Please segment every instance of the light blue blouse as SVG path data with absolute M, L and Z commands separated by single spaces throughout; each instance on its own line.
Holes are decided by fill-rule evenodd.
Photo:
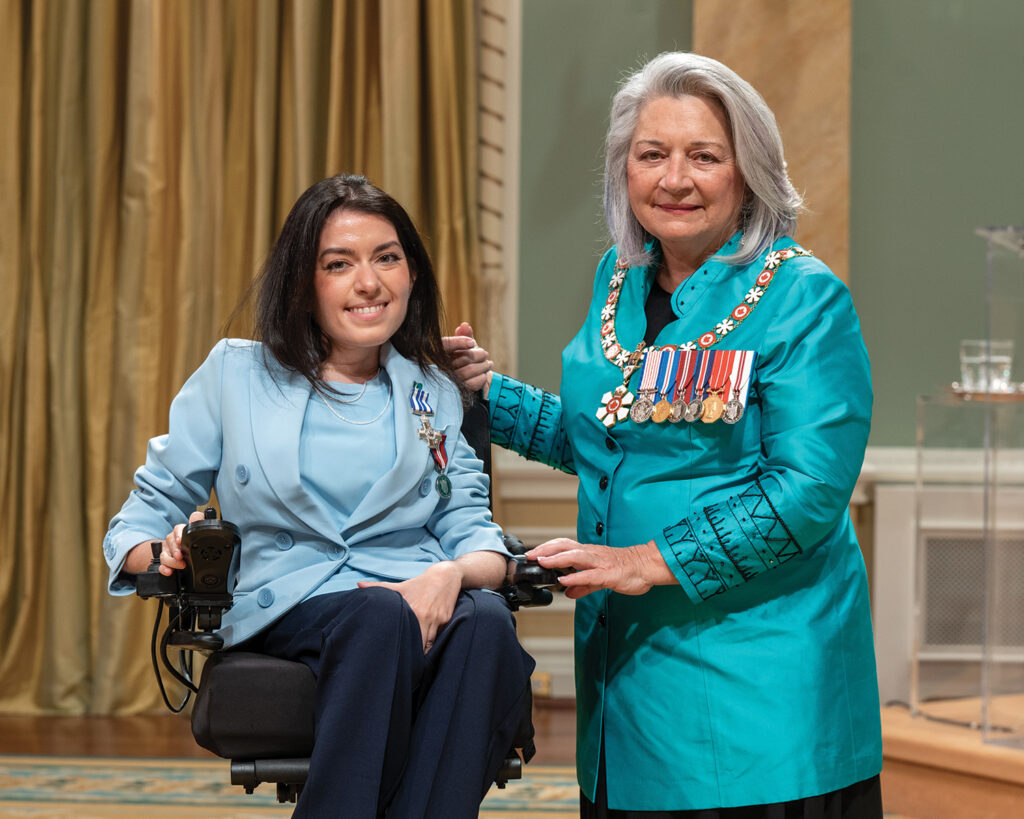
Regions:
M 395 412 L 404 409 L 395 403 L 390 380 L 384 370 L 362 387 L 338 382 L 328 382 L 340 394 L 336 400 L 311 391 L 300 436 L 300 476 L 304 487 L 332 512 L 340 531 L 373 485 L 393 468 L 396 457 L 395 430 Z M 360 572 L 354 577 L 352 568 L 341 567 L 312 593 L 309 597 L 351 589 L 357 580 L 378 580 L 376 576 Z
M 394 466 L 396 454 L 393 398 L 390 381 L 383 371 L 367 383 L 365 391 L 360 395 L 361 387 L 335 382 L 329 384 L 340 393 L 340 402 L 311 392 L 307 405 L 300 438 L 300 474 L 304 487 L 319 498 L 335 515 L 340 529 L 373 484 Z

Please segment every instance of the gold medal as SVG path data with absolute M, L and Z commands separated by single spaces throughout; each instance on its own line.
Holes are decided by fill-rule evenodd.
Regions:
M 727 388 L 728 381 L 734 355 L 734 351 L 719 351 L 707 353 L 713 357 L 713 364 L 706 385 L 706 396 L 703 401 L 704 405 L 704 411 L 701 416 L 701 421 L 709 424 L 718 421 L 722 416 L 725 404 L 722 396 Z
M 705 398 L 703 402 L 703 412 L 699 420 L 705 423 L 714 423 L 720 419 L 724 410 L 724 403 L 718 391 Z
M 673 405 L 668 401 L 662 398 L 655 406 L 652 415 L 653 422 L 660 424 L 669 419 L 673 411 Z

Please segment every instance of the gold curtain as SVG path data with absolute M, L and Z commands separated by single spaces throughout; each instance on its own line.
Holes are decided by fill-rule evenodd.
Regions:
M 125 713 L 162 708 L 149 665 L 149 638 L 156 604 L 108 596 L 100 544 L 108 522 L 125 498 L 149 437 L 165 432 L 169 400 L 222 333 L 224 323 L 258 268 L 293 201 L 311 183 L 338 172 L 361 172 L 403 202 L 428 240 L 450 316 L 473 316 L 476 261 L 474 3 L 450 0 L 0 0 L 0 293 L 0 711 L 28 713 Z

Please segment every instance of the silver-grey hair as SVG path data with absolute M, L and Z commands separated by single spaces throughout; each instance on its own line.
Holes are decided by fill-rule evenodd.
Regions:
M 625 80 L 613 99 L 606 141 L 604 200 L 606 221 L 620 259 L 632 266 L 648 264 L 651 260 L 644 246 L 653 238 L 637 220 L 630 206 L 627 177 L 627 162 L 631 143 L 641 109 L 650 101 L 663 97 L 695 96 L 715 101 L 722 106 L 730 124 L 737 165 L 748 191 L 741 213 L 743 240 L 737 253 L 722 258 L 726 263 L 747 264 L 765 251 L 779 237 L 793 232 L 803 200 L 788 178 L 780 134 L 773 113 L 755 89 L 725 65 L 711 58 L 684 52 L 668 52 L 657 56 Z

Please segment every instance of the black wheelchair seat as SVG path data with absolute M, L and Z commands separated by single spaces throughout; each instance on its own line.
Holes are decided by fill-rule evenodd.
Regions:
M 251 652 L 227 650 L 211 654 L 206 662 L 191 717 L 192 730 L 198 745 L 226 759 L 247 758 L 289 758 L 310 756 L 313 746 L 314 716 L 313 704 L 316 696 L 316 677 L 305 664 Z

